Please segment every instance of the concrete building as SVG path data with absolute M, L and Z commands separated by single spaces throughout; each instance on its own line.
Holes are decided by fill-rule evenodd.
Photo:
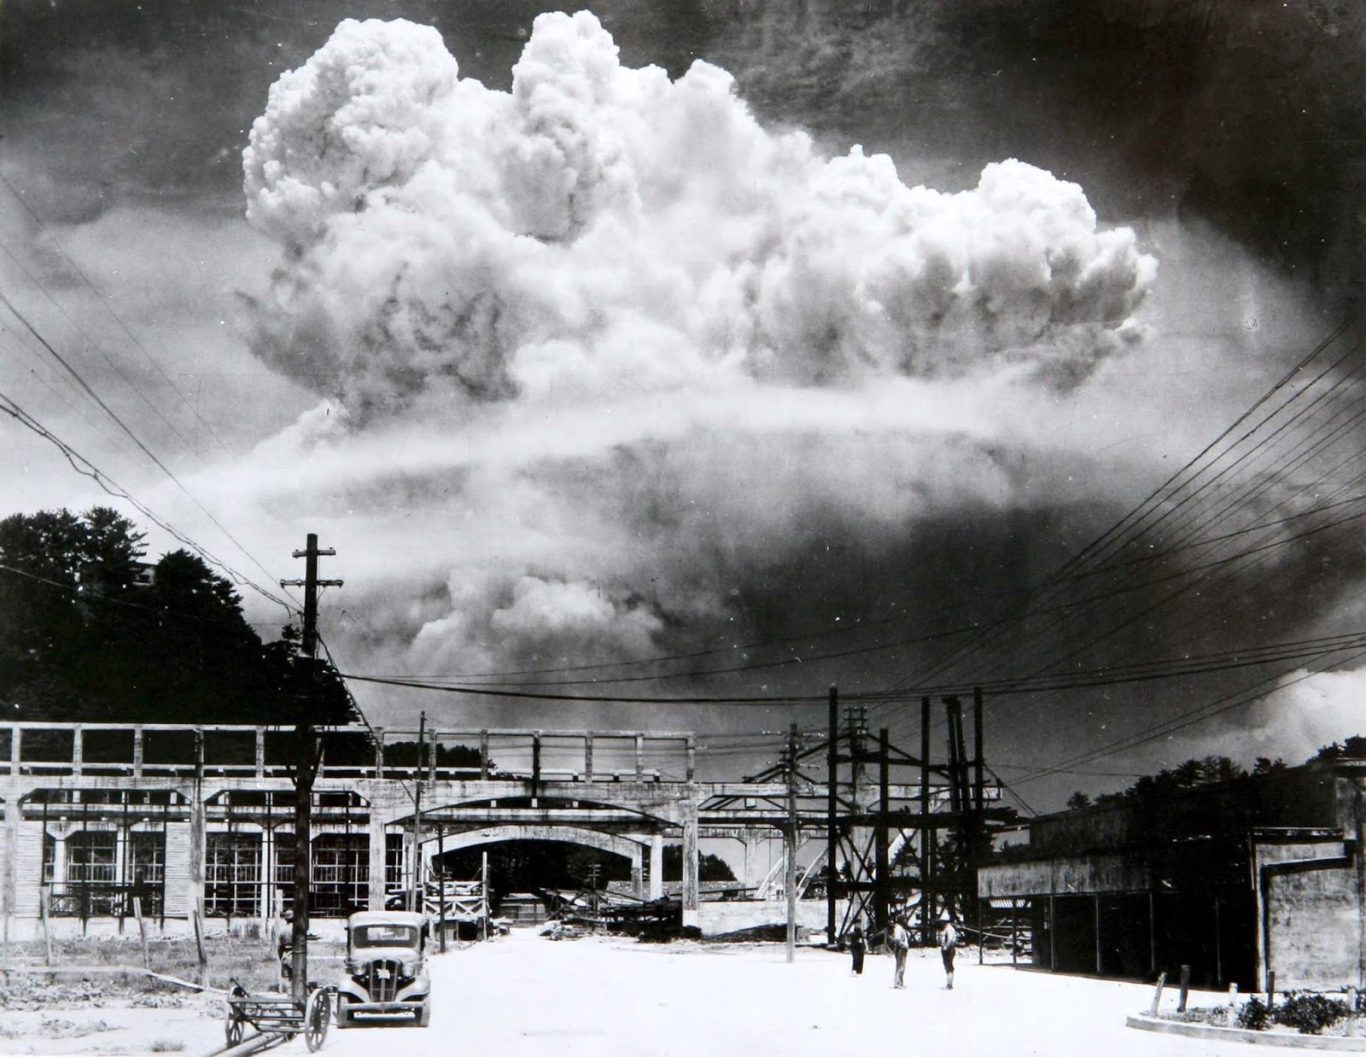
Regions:
M 1181 965 L 1190 965 L 1194 985 L 1222 988 L 1235 981 L 1244 989 L 1264 989 L 1272 972 L 1278 989 L 1366 987 L 1366 865 L 1363 861 L 1363 824 L 1366 819 L 1366 760 L 1310 765 L 1193 789 L 1164 798 L 1136 798 L 1031 820 L 1028 844 L 1007 850 L 1004 860 L 979 870 L 978 893 L 996 908 L 1014 908 L 1029 927 L 1034 965 L 1055 971 L 1153 979 L 1163 970 L 1175 981 Z
M 628 861 L 633 894 L 654 900 L 663 893 L 663 850 L 666 842 L 682 844 L 682 921 L 709 933 L 781 919 L 783 901 L 751 902 L 749 914 L 703 901 L 699 877 L 699 839 L 740 840 L 745 847 L 745 886 L 758 888 L 748 849 L 781 834 L 788 821 L 785 781 L 701 782 L 694 777 L 695 747 L 691 733 L 620 731 L 425 731 L 424 766 L 413 766 L 415 731 L 328 730 L 312 803 L 311 906 L 316 918 L 341 918 L 358 909 L 382 909 L 390 896 L 419 886 L 433 857 L 455 850 L 510 840 L 559 841 L 608 851 Z M 196 914 L 209 930 L 271 922 L 292 899 L 295 792 L 291 779 L 292 732 L 275 728 L 219 725 L 0 723 L 0 915 L 4 939 L 39 936 L 45 920 L 52 932 L 122 930 L 138 913 L 156 929 L 185 931 Z M 451 745 L 475 749 L 473 767 L 438 764 Z M 809 830 L 824 834 L 821 817 L 807 820 Z M 807 907 L 803 920 L 826 910 Z

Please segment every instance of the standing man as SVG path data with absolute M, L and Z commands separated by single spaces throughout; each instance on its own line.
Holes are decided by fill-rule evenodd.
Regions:
M 858 976 L 862 974 L 866 949 L 866 943 L 860 925 L 855 924 L 849 937 L 849 947 L 852 957 L 851 971 L 853 975 Z
M 277 955 L 282 979 L 288 982 L 292 977 L 292 940 L 293 914 L 292 909 L 282 909 L 275 930 Z
M 905 926 L 904 917 L 899 914 L 895 918 L 889 934 L 889 945 L 893 954 L 895 967 L 893 988 L 900 989 L 904 988 L 904 975 L 909 946 L 909 936 Z
M 952 991 L 954 983 L 954 963 L 958 934 L 951 917 L 950 913 L 946 911 L 941 917 L 942 926 L 939 939 L 942 960 L 947 980 L 947 989 Z

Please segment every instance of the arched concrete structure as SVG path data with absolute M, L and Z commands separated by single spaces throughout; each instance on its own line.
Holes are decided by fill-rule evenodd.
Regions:
M 559 825 L 504 825 L 447 834 L 442 838 L 442 848 L 445 853 L 485 844 L 513 841 L 546 841 L 576 844 L 619 855 L 628 859 L 631 865 L 632 892 L 639 898 L 642 893 L 642 857 L 650 838 L 635 838 L 600 832 L 584 828 Z M 436 841 L 434 837 L 428 837 L 422 842 L 429 850 Z

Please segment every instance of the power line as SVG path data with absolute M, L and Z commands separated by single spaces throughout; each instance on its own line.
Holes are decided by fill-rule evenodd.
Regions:
M 65 309 L 23 264 L 15 254 L 6 246 L 0 243 L 0 250 L 10 257 L 20 271 L 33 283 L 67 320 L 89 347 L 97 351 L 110 367 L 119 377 L 183 444 L 188 444 L 188 440 L 179 431 L 176 427 L 125 372 L 119 364 L 96 342 L 87 334 Z
M 17 308 L 1 290 L 0 300 L 20 322 L 39 342 L 77 381 L 134 443 L 219 530 L 244 555 L 263 572 L 269 576 L 271 574 L 218 519 L 138 437 L 126 423 L 100 398 L 86 381 Z
M 202 416 L 174 380 L 134 333 L 103 292 L 99 290 L 80 266 L 67 252 L 55 235 L 9 179 L 0 171 L 0 180 L 26 211 L 82 282 L 96 297 L 135 347 L 177 394 L 196 419 L 222 447 L 225 442 Z
M 1250 407 L 1115 523 L 1054 570 L 1039 588 L 1029 594 L 1024 602 L 981 624 L 978 634 L 916 672 L 910 679 L 916 682 L 945 669 L 982 650 L 988 634 L 1011 625 L 1017 625 L 1030 614 L 1031 608 L 1052 595 L 1072 578 L 1074 572 L 1096 557 L 1117 550 L 1123 540 L 1137 538 L 1146 530 L 1145 524 L 1163 502 L 1199 478 L 1205 470 L 1192 471 L 1278 394 L 1354 325 L 1358 314 L 1353 314 L 1340 324 L 1276 382 Z
M 779 697 L 737 696 L 730 697 L 696 696 L 653 697 L 645 696 L 570 695 L 484 687 L 440 685 L 405 679 L 342 672 L 342 678 L 363 682 L 444 693 L 517 699 L 591 703 L 735 705 L 754 705 L 768 707 L 787 705 L 804 705 L 826 701 L 825 695 L 786 695 Z
M 1291 668 L 1258 681 L 1251 687 L 1229 693 L 1196 708 L 1184 711 L 1158 727 L 1108 743 L 1096 749 L 1045 768 L 1017 780 L 1017 784 L 1035 781 L 1059 773 L 1065 773 L 1066 768 L 1086 763 L 1132 749 L 1254 702 L 1264 696 L 1256 688 L 1282 679 L 1295 669 Z M 1307 671 L 1296 677 L 1279 683 L 1276 689 L 1281 690 L 1327 671 L 1335 670 L 1366 656 L 1366 650 L 1360 650 L 1317 670 Z
M 153 523 L 174 538 L 193 550 L 213 566 L 222 570 L 237 586 L 248 586 L 269 600 L 282 606 L 292 615 L 296 608 L 291 603 L 258 584 L 228 565 L 190 537 L 172 526 L 101 470 L 91 461 L 33 417 L 4 392 L 0 390 L 0 410 L 8 414 L 22 425 L 59 449 L 73 470 L 95 482 L 105 493 L 128 502 Z

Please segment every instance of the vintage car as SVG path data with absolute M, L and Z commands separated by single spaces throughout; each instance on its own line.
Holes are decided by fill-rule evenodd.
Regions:
M 344 972 L 337 985 L 336 1023 L 339 1028 L 348 1028 L 361 1021 L 377 1023 L 402 1019 L 422 1027 L 428 1026 L 430 1011 L 430 984 L 426 955 L 428 924 L 424 914 L 386 910 L 354 913 L 347 921 L 347 954 Z

